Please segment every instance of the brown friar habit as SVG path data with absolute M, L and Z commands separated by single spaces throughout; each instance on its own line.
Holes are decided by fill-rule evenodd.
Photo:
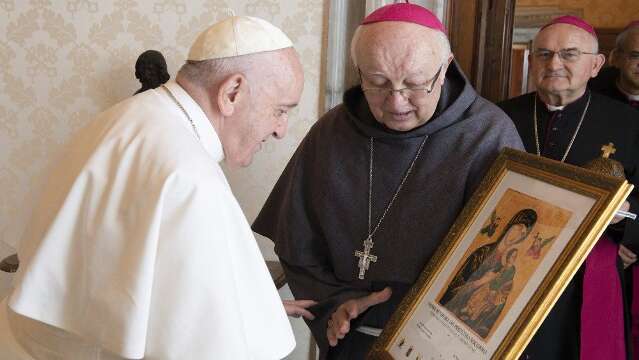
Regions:
M 431 257 L 461 210 L 502 148 L 507 147 L 522 149 L 521 141 L 511 121 L 501 110 L 478 95 L 462 74 L 455 62 L 449 68 L 435 115 L 422 126 L 406 132 L 388 130 L 373 118 L 360 87 L 351 88 L 344 96 L 343 103 L 327 113 L 313 126 L 292 157 L 253 225 L 255 231 L 273 240 L 291 289 L 297 299 L 314 299 L 320 303 L 311 309 L 317 319 L 307 322 L 320 348 L 321 358 L 357 360 L 363 357 L 375 338 L 355 331 L 356 326 L 363 325 L 381 328 Z M 350 299 L 366 295 L 390 285 L 394 294 L 389 302 L 371 308 L 351 323 L 351 331 L 329 354 L 326 333 L 328 319 L 337 306 Z M 358 279 L 358 259 L 354 255 L 355 250 L 362 250 L 362 244 L 368 233 L 370 137 L 375 139 L 374 146 L 372 205 L 372 221 L 374 227 L 396 190 L 423 139 L 427 137 L 422 153 L 393 205 L 375 235 L 372 253 L 377 256 L 377 262 L 371 264 L 362 281 Z
M 536 146 L 533 117 L 533 104 L 537 101 L 538 137 L 541 155 L 556 160 L 561 160 L 577 127 L 590 95 L 591 101 L 583 122 L 565 161 L 570 164 L 581 166 L 601 155 L 601 146 L 612 142 L 617 150 L 612 157 L 623 164 L 628 180 L 635 185 L 639 184 L 639 118 L 636 111 L 629 106 L 592 91 L 588 90 L 581 98 L 569 104 L 562 110 L 551 112 L 535 93 L 523 95 L 498 104 L 513 120 L 521 136 L 527 151 L 536 154 Z M 564 360 L 579 360 L 581 307 L 583 275 L 583 266 L 568 285 L 524 352 L 523 359 Z M 635 251 L 639 250 L 639 221 L 625 221 L 608 227 L 607 233 L 614 241 L 624 244 Z M 636 190 L 628 199 L 631 205 L 631 211 L 636 213 L 639 209 L 639 201 Z M 629 335 L 629 318 L 626 318 L 626 345 L 630 346 Z M 620 276 L 623 283 L 623 267 L 619 260 Z M 623 313 L 630 315 L 627 307 Z

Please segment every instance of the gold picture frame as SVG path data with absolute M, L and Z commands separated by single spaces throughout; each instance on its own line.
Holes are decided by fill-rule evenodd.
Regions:
M 627 181 L 595 173 L 585 169 L 511 149 L 505 149 L 494 163 L 477 190 L 467 204 L 437 251 L 392 317 L 369 353 L 369 358 L 382 360 L 455 358 L 464 359 L 517 359 L 547 314 L 633 188 Z

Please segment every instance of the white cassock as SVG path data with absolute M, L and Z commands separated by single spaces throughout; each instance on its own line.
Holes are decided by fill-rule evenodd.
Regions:
M 74 138 L 62 162 L 53 170 L 41 201 L 34 213 L 18 252 L 21 262 L 14 290 L 8 301 L 11 309 L 17 313 L 76 335 L 85 343 L 126 358 L 167 359 L 279 359 L 291 352 L 295 344 L 289 321 L 247 221 L 231 191 L 219 164 L 224 157 L 220 140 L 202 110 L 176 82 L 166 84 L 191 117 L 200 136 L 199 141 L 190 122 L 163 88 L 151 90 L 126 100 L 106 111 Z M 60 358 L 71 359 L 74 344 L 53 345 L 67 352 Z M 37 347 L 38 339 L 32 339 L 30 346 Z

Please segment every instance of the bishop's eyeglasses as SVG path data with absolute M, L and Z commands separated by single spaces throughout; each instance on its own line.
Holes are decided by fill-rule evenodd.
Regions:
M 627 52 L 619 49 L 617 52 L 624 55 L 625 58 L 629 61 L 634 63 L 639 62 L 639 51 L 631 51 Z
M 406 99 L 419 99 L 425 97 L 433 91 L 442 70 L 443 66 L 442 64 L 432 79 L 425 82 L 427 83 L 431 82 L 429 86 L 424 86 L 406 87 L 398 89 L 394 89 L 387 87 L 364 87 L 362 79 L 362 75 L 360 69 L 358 68 L 361 84 L 362 82 L 362 91 L 366 93 L 370 96 L 379 99 L 384 99 L 396 92 Z
M 586 52 L 580 50 L 576 48 L 572 48 L 562 49 L 555 51 L 547 49 L 540 48 L 533 51 L 533 56 L 538 59 L 545 62 L 553 59 L 556 53 L 558 55 L 561 61 L 568 63 L 572 63 L 576 62 L 580 59 L 582 55 L 598 55 L 598 53 Z

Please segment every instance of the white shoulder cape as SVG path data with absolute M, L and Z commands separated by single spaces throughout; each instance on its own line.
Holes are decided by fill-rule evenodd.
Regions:
M 200 108 L 177 83 L 172 82 L 167 85 L 192 118 L 201 137 L 199 141 L 186 117 L 162 88 L 139 94 L 107 110 L 74 138 L 63 160 L 52 172 L 19 249 L 21 265 L 9 304 L 15 312 L 70 332 L 126 358 L 166 359 L 278 359 L 287 355 L 296 345 L 283 307 L 250 228 L 219 166 L 224 153 L 216 133 Z

